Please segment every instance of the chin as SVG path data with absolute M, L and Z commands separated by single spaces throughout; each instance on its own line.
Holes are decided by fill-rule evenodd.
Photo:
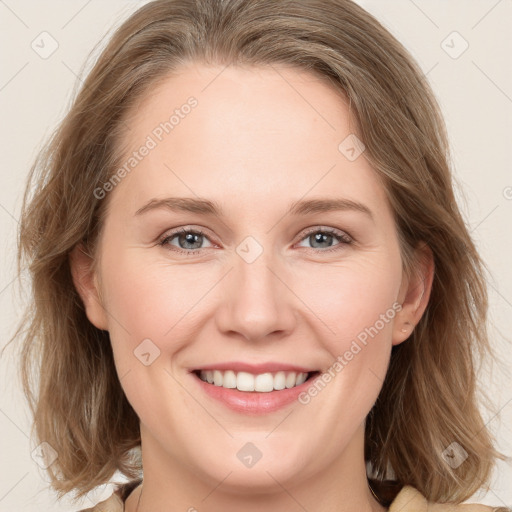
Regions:
M 288 437 L 289 443 L 283 443 L 283 438 L 265 439 L 268 433 L 260 433 L 248 435 L 237 435 L 234 439 L 230 439 L 229 446 L 212 453 L 210 444 L 207 448 L 210 452 L 209 458 L 201 457 L 195 460 L 195 473 L 203 473 L 206 479 L 211 480 L 218 486 L 221 481 L 223 491 L 235 494 L 266 494 L 275 492 L 282 489 L 280 485 L 288 486 L 291 481 L 299 482 L 314 473 L 317 462 L 313 456 L 309 464 L 305 456 L 306 447 L 297 440 Z M 210 459 L 211 464 L 204 465 Z

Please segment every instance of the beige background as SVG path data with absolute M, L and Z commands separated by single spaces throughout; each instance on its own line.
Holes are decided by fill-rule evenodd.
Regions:
M 493 342 L 502 355 L 502 362 L 490 376 L 483 376 L 482 381 L 502 413 L 495 417 L 484 412 L 486 419 L 499 440 L 499 448 L 512 455 L 511 431 L 512 401 L 510 340 L 512 309 L 512 229 L 512 176 L 509 152 L 512 145 L 512 70 L 511 61 L 512 1 L 505 0 L 358 0 L 360 4 L 376 16 L 415 56 L 433 86 L 444 112 L 451 138 L 461 204 L 472 233 L 490 270 L 489 281 Z M 64 114 L 88 53 L 103 36 L 143 2 L 86 0 L 49 0 L 42 2 L 19 0 L 0 0 L 0 49 L 2 56 L 0 74 L 1 142 L 0 228 L 2 240 L 0 278 L 1 346 L 7 342 L 19 317 L 20 301 L 15 294 L 15 245 L 22 190 L 29 166 L 41 144 Z M 19 389 L 15 368 L 14 349 L 12 345 L 0 361 L 0 511 L 70 511 L 78 509 L 65 500 L 58 504 L 47 486 L 43 472 L 30 455 L 35 445 L 29 441 L 30 418 Z M 512 466 L 501 462 L 495 473 L 490 492 L 475 495 L 472 500 L 494 505 L 512 505 Z M 41 37 L 47 52 L 57 43 L 56 52 L 44 59 Z M 86 499 L 82 506 L 91 506 L 91 501 Z M 97 492 L 91 499 L 101 497 Z

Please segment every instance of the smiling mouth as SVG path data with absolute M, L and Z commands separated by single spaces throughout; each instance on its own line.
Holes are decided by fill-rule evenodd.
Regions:
M 241 371 L 237 372 L 230 370 L 225 371 L 215 370 L 196 370 L 191 373 L 204 382 L 214 386 L 246 392 L 265 393 L 293 388 L 301 385 L 305 382 L 319 375 L 320 371 L 308 372 L 309 373 L 288 371 L 269 372 L 255 375 L 250 373 Z

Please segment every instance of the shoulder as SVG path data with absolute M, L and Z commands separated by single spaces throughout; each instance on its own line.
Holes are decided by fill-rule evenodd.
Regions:
M 506 512 L 512 510 L 502 507 L 494 507 L 478 504 L 457 504 L 429 503 L 426 499 L 420 492 L 413 487 L 409 486 L 404 486 L 390 505 L 389 512 L 478 512 L 496 512 L 501 511 Z
M 90 508 L 84 509 L 78 512 L 124 512 L 124 503 L 116 490 L 109 498 Z
M 141 482 L 140 478 L 136 480 L 133 480 L 124 484 L 117 485 L 111 496 L 107 499 L 90 508 L 80 510 L 79 512 L 124 512 L 124 502 L 133 489 L 135 489 Z

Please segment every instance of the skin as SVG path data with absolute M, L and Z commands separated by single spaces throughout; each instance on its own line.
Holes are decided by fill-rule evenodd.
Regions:
M 92 324 L 110 332 L 116 367 L 125 394 L 140 418 L 145 487 L 138 511 L 226 511 L 376 511 L 383 510 L 368 490 L 364 460 L 364 420 L 380 393 L 392 346 L 406 341 L 424 311 L 430 291 L 433 268 L 429 250 L 421 249 L 425 257 L 414 278 L 404 274 L 395 223 L 382 183 L 363 154 L 351 162 L 337 149 L 341 141 L 356 131 L 343 96 L 314 75 L 286 67 L 228 68 L 190 63 L 151 89 L 127 118 L 128 130 L 123 141 L 127 156 L 142 145 L 151 131 L 193 95 L 199 103 L 108 195 L 108 209 L 94 262 L 77 247 L 71 257 L 72 274 Z M 274 361 L 326 370 L 354 339 L 397 302 L 402 308 L 307 406 L 296 402 L 279 411 L 255 416 L 234 412 L 202 393 L 188 369 L 207 364 L 236 360 L 256 363 Z M 158 208 L 139 215 L 135 213 L 151 200 L 169 197 L 201 197 L 218 202 L 226 213 L 222 218 Z M 347 198 L 367 205 L 373 217 L 354 209 L 294 216 L 288 213 L 291 201 L 315 198 Z M 197 246 L 176 236 L 164 245 L 157 244 L 164 234 L 181 227 L 205 231 Z M 254 238 L 264 250 L 253 263 L 246 262 L 235 250 L 248 235 Z M 147 367 L 132 352 L 147 337 L 160 349 L 160 355 Z M 264 455 L 252 468 L 246 468 L 235 455 L 249 441 Z M 311 235 L 329 227 L 351 236 L 349 245 L 334 237 L 319 242 Z M 126 502 L 126 512 L 135 512 L 140 489 L 134 490 Z M 192 251 L 199 246 L 197 254 L 185 255 L 176 250 Z

